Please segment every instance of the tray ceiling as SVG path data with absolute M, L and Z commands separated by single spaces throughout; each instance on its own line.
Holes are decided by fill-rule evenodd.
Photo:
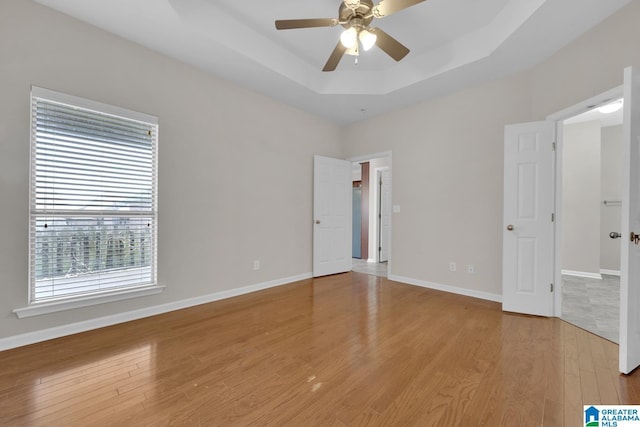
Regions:
M 349 55 L 343 58 L 336 71 L 327 73 L 320 70 L 339 39 L 343 27 L 302 29 L 275 31 L 275 19 L 316 18 L 335 18 L 340 0 L 57 0 L 35 0 L 40 3 L 127 39 L 284 102 L 339 123 L 349 123 L 397 109 L 474 84 L 493 79 L 528 68 L 540 62 L 629 2 L 623 0 L 429 0 L 374 23 L 412 50 L 409 55 L 397 63 L 377 48 L 361 53 L 357 65 Z

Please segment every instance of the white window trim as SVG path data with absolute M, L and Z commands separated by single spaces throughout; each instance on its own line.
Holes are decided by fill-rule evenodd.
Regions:
M 37 303 L 33 303 L 26 307 L 15 309 L 12 311 L 19 318 L 24 318 L 47 314 L 112 302 L 128 299 L 157 294 L 163 292 L 165 286 L 157 285 L 149 285 L 141 287 L 101 293 L 102 294 L 93 294 L 84 296 Z
M 121 116 L 136 120 L 158 125 L 158 118 L 154 116 L 99 102 L 74 96 L 35 86 L 31 86 L 31 97 L 44 98 L 67 104 L 73 105 L 79 107 L 117 116 Z
M 164 291 L 165 286 L 157 284 L 157 271 L 156 274 L 156 283 L 122 289 L 110 290 L 83 295 L 41 302 L 31 302 L 31 284 L 29 284 L 29 304 L 25 307 L 14 309 L 13 313 L 19 318 L 25 318 L 112 302 L 158 294 Z M 66 94 L 35 86 L 31 86 L 30 98 L 36 97 L 50 99 L 80 107 L 118 116 L 124 116 L 136 120 L 158 125 L 158 118 L 154 116 Z M 157 267 L 157 243 L 153 262 Z M 156 228 L 158 214 L 156 209 Z M 156 156 L 158 148 L 156 145 Z M 157 229 L 155 234 L 157 240 Z M 31 257 L 31 250 L 28 256 Z

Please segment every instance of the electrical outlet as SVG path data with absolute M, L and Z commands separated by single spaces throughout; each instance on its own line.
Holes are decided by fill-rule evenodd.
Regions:
M 454 262 L 450 262 L 449 267 L 450 272 L 455 272 L 457 268 L 456 263 Z
M 475 273 L 475 268 L 473 264 L 469 264 L 468 263 L 467 268 L 468 273 Z
M 259 270 L 260 268 L 260 261 L 258 260 L 254 260 L 253 265 L 253 269 L 255 270 Z

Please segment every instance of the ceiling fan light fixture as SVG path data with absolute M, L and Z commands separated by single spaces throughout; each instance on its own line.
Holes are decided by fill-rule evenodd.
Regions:
M 357 57 L 359 56 L 359 51 L 357 43 L 355 44 L 351 48 L 347 48 L 344 53 L 347 55 L 349 55 Z
M 377 40 L 377 36 L 373 33 L 370 32 L 365 29 L 361 30 L 358 36 L 364 50 L 367 51 L 371 49 L 375 44 Z
M 357 64 L 360 49 L 369 50 L 375 45 L 396 62 L 401 60 L 409 53 L 409 49 L 393 37 L 380 28 L 374 27 L 369 27 L 373 19 L 391 15 L 426 1 L 427 0 L 339 0 L 338 18 L 287 19 L 275 21 L 276 30 L 286 30 L 302 28 L 335 27 L 339 25 L 345 28 L 323 68 L 322 72 L 335 71 L 343 55 L 353 55 Z
M 353 48 L 357 43 L 358 38 L 358 34 L 357 30 L 353 27 L 352 27 L 341 33 L 340 40 L 343 46 L 347 49 Z
M 615 101 L 608 104 L 602 106 L 598 108 L 598 112 L 605 114 L 610 114 L 616 112 L 622 108 L 623 104 L 623 99 L 620 99 Z
M 360 5 L 360 0 L 344 0 L 344 2 L 345 6 L 353 10 L 356 10 Z

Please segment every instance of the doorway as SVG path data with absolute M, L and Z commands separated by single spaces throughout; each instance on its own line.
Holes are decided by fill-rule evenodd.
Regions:
M 552 117 L 557 122 L 556 207 L 557 218 L 555 246 L 555 281 L 558 285 L 556 296 L 556 315 L 566 321 L 618 344 L 620 321 L 620 253 L 621 243 L 618 237 L 621 226 L 622 172 L 623 110 L 603 112 L 605 105 L 622 106 L 622 88 L 615 88 L 595 98 L 570 108 Z
M 640 71 L 628 66 L 624 71 L 623 85 L 547 117 L 545 121 L 505 125 L 505 144 L 503 260 L 503 310 L 547 316 L 546 311 L 551 303 L 553 316 L 561 318 L 563 302 L 562 291 L 562 243 L 563 212 L 562 186 L 558 184 L 562 175 L 562 142 L 563 121 L 576 115 L 610 103 L 624 97 L 623 134 L 623 158 L 620 165 L 623 187 L 621 202 L 620 234 L 624 237 L 620 241 L 619 358 L 619 371 L 627 375 L 640 365 L 640 292 L 636 285 L 640 280 L 640 171 L 637 161 L 640 156 Z M 536 225 L 540 222 L 549 224 L 538 233 L 526 226 L 530 223 Z M 543 295 L 547 287 L 547 298 L 532 300 L 531 296 Z M 523 157 L 528 161 L 524 163 L 517 160 Z M 546 269 L 551 259 L 552 269 Z M 551 233 L 551 240 L 545 239 Z
M 352 245 L 353 251 L 352 270 L 357 272 L 384 277 L 388 277 L 391 247 L 390 243 L 391 229 L 391 152 L 352 159 L 352 182 L 354 207 L 352 211 L 353 215 L 353 232 Z

